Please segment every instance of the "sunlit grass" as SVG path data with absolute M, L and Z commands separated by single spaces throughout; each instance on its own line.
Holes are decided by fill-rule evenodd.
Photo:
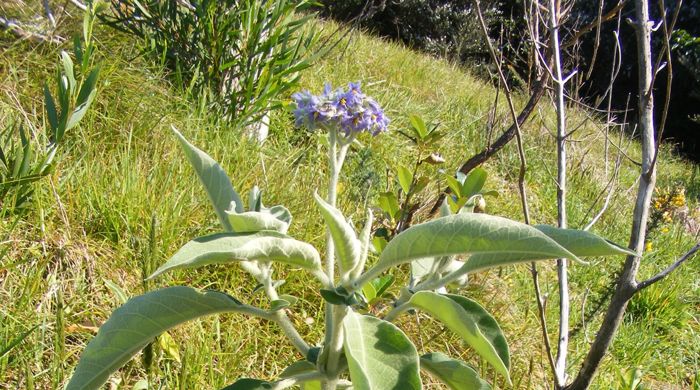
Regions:
M 289 234 L 320 247 L 325 233 L 309 194 L 326 189 L 324 151 L 315 137 L 293 128 L 288 112 L 273 113 L 270 138 L 262 147 L 246 141 L 237 131 L 217 123 L 171 86 L 161 69 L 140 53 L 133 39 L 102 27 L 97 37 L 104 66 L 96 103 L 82 125 L 70 133 L 56 172 L 38 184 L 34 210 L 10 230 L 11 221 L 2 221 L 3 247 L 8 249 L 0 264 L 0 345 L 35 326 L 39 327 L 18 347 L 0 360 L 0 388 L 59 388 L 68 378 L 85 344 L 119 302 L 104 281 L 115 282 L 130 296 L 143 292 L 143 269 L 153 269 L 189 239 L 216 228 L 216 219 L 192 171 L 184 161 L 169 128 L 175 124 L 196 144 L 222 163 L 242 194 L 256 184 L 263 189 L 266 204 L 285 204 L 295 217 Z M 326 80 L 338 85 L 361 79 L 364 89 L 386 107 L 395 130 L 407 125 L 407 114 L 416 112 L 448 132 L 438 148 L 447 160 L 444 171 L 451 172 L 488 142 L 488 113 L 495 97 L 495 90 L 454 64 L 424 56 L 395 44 L 353 32 L 345 42 L 302 76 L 302 87 L 318 91 Z M 136 358 L 116 378 L 124 389 L 149 376 L 164 388 L 220 388 L 242 376 L 272 378 L 298 356 L 273 325 L 239 316 L 228 315 L 194 322 L 171 332 L 180 347 L 181 362 L 159 352 L 149 375 Z M 692 263 L 635 300 L 595 386 L 607 389 L 621 370 L 641 366 L 647 382 L 689 386 L 698 369 L 699 265 Z M 511 344 L 515 388 L 541 388 L 549 373 L 543 351 L 529 273 L 526 265 L 475 275 L 464 293 L 477 298 L 500 321 Z M 21 109 L 32 122 L 42 124 L 41 86 L 53 74 L 58 48 L 1 39 L 0 69 L 0 120 Z M 340 206 L 346 215 L 363 220 L 365 201 L 371 206 L 386 183 L 386 166 L 412 160 L 403 138 L 394 132 L 373 139 L 361 138 L 362 146 L 353 151 L 343 176 Z M 603 308 L 595 311 L 595 304 L 604 298 L 623 259 L 593 259 L 590 266 L 572 265 L 572 325 L 580 329 L 571 342 L 571 374 L 575 373 L 597 328 Z M 570 148 L 570 226 L 582 228 L 590 218 L 592 203 L 607 183 L 603 153 L 604 139 L 597 123 L 591 121 L 578 131 Z M 527 188 L 534 221 L 541 224 L 555 222 L 554 141 L 544 126 L 552 126 L 551 108 L 543 102 L 539 114 L 523 129 L 528 162 Z M 195 271 L 176 272 L 146 287 L 180 284 L 224 290 L 244 301 L 264 305 L 262 295 L 254 293 L 255 283 L 236 268 L 213 267 Z M 318 341 L 322 329 L 321 298 L 306 274 L 296 269 L 280 269 L 277 276 L 286 280 L 280 291 L 301 297 L 291 317 L 308 339 Z M 622 244 L 627 242 L 636 174 L 636 166 L 625 158 L 609 209 L 592 230 Z M 491 174 L 487 187 L 500 189 L 502 195 L 489 203 L 487 212 L 521 219 L 517 188 L 518 157 L 512 144 L 485 166 Z M 421 351 L 445 350 L 451 355 L 475 362 L 477 358 L 449 333 L 425 317 L 407 316 L 402 321 Z M 655 239 L 655 249 L 643 262 L 641 275 L 650 275 L 682 253 L 693 241 L 678 227 Z M 663 151 L 659 176 L 660 185 L 698 186 L 690 165 Z M 552 263 L 540 265 L 550 329 L 556 329 L 557 289 Z M 496 122 L 496 133 L 508 124 L 508 113 L 503 106 Z M 503 387 L 492 372 L 477 363 L 483 377 Z M 639 158 L 639 146 L 633 143 L 626 150 L 631 159 Z M 444 182 L 427 191 L 432 201 Z M 569 119 L 575 124 L 585 116 L 574 112 Z M 318 26 L 331 32 L 336 27 L 326 23 Z M 611 150 L 609 171 L 613 169 L 615 150 Z M 404 269 L 392 271 L 404 279 Z

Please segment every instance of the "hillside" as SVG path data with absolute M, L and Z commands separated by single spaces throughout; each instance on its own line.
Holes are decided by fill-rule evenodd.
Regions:
M 253 281 L 237 268 L 215 267 L 174 273 L 151 283 L 141 279 L 190 239 L 213 230 L 218 222 L 169 129 L 173 125 L 222 164 L 242 194 L 255 185 L 263 189 L 267 204 L 284 204 L 295 216 L 289 234 L 322 248 L 325 231 L 310 194 L 325 187 L 324 150 L 316 136 L 294 127 L 290 112 L 278 111 L 272 115 L 270 138 L 261 146 L 254 144 L 195 105 L 171 85 L 164 70 L 140 52 L 139 41 L 103 26 L 95 33 L 103 71 L 94 106 L 80 126 L 70 131 L 56 171 L 38 183 L 31 213 L 20 219 L 4 218 L 0 223 L 4 256 L 0 260 L 0 345 L 37 326 L 8 356 L 0 357 L 0 388 L 59 388 L 67 381 L 84 346 L 120 301 L 118 285 L 128 297 L 159 286 L 178 284 L 219 289 L 253 305 L 264 302 Z M 417 113 L 446 132 L 437 149 L 447 161 L 440 169 L 450 173 L 490 141 L 489 116 L 497 91 L 459 66 L 416 53 L 397 44 L 354 31 L 328 55 L 302 74 L 301 87 L 320 92 L 324 81 L 339 85 L 360 80 L 365 91 L 384 106 L 392 120 L 391 131 L 375 138 L 363 137 L 350 153 L 340 186 L 340 209 L 355 220 L 363 220 L 365 207 L 376 204 L 378 195 L 387 185 L 387 168 L 413 161 L 405 139 L 396 131 L 407 127 L 409 113 Z M 648 388 L 685 388 L 698 381 L 700 353 L 696 332 L 700 331 L 700 264 L 696 260 L 633 300 L 619 335 L 595 384 L 596 388 L 617 387 L 619 372 L 640 366 Z M 166 389 L 221 388 L 241 376 L 272 378 L 298 357 L 273 324 L 240 316 L 222 315 L 174 329 L 148 375 L 136 358 L 114 379 L 119 388 L 132 388 L 149 375 Z M 529 268 L 523 265 L 475 275 L 464 293 L 481 301 L 502 325 L 511 347 L 514 388 L 541 388 L 549 372 L 544 354 Z M 14 41 L 10 36 L 0 36 L 0 127 L 17 111 L 32 123 L 44 122 L 42 86 L 54 73 L 60 46 Z M 602 206 L 600 194 L 609 182 L 618 150 L 611 148 L 606 158 L 603 126 L 596 114 L 572 108 L 571 125 L 585 121 L 570 144 L 570 226 L 581 229 Z M 536 224 L 556 221 L 555 159 L 552 108 L 544 101 L 523 132 L 528 165 L 526 180 L 532 216 Z M 622 258 L 609 258 L 571 267 L 572 325 L 580 329 L 571 340 L 572 374 L 578 366 L 601 318 L 597 306 L 613 281 Z M 627 242 L 637 170 L 639 145 L 614 131 L 610 135 L 625 153 L 610 205 L 592 231 L 621 244 Z M 484 166 L 490 174 L 485 188 L 500 190 L 500 196 L 487 204 L 487 213 L 522 220 L 517 188 L 519 158 L 512 144 Z M 276 271 L 287 281 L 281 290 L 301 297 L 292 318 L 310 340 L 319 339 L 324 315 L 315 309 L 322 299 L 301 272 L 288 268 Z M 457 338 L 426 317 L 406 316 L 403 323 L 421 352 L 439 349 L 472 362 L 479 360 Z M 641 275 L 649 275 L 669 264 L 694 242 L 683 224 L 676 221 L 654 234 L 650 250 L 644 256 Z M 664 150 L 660 159 L 658 188 L 684 187 L 693 211 L 700 191 L 698 168 Z M 555 329 L 557 300 L 556 275 L 552 262 L 540 264 L 542 291 L 547 295 L 549 329 Z M 492 131 L 496 134 L 510 124 L 502 95 Z M 429 205 L 446 183 L 438 179 L 428 190 L 424 203 Z M 480 375 L 503 389 L 507 385 L 484 365 Z M 337 26 L 318 22 L 317 27 L 331 33 Z M 66 36 L 79 26 L 65 25 Z M 406 278 L 405 267 L 397 277 Z

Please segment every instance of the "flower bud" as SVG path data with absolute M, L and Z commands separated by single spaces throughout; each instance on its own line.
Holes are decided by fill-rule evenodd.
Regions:
M 426 162 L 432 165 L 437 165 L 445 163 L 445 159 L 438 153 L 434 152 L 429 155 L 429 156 L 425 158 L 422 162 Z
M 484 198 L 480 196 L 476 202 L 474 208 L 474 212 L 477 213 L 485 213 L 486 207 L 486 202 Z

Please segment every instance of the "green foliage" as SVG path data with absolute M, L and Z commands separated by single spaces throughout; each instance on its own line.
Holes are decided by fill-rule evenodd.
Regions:
M 313 2 L 306 0 L 206 0 L 197 2 L 162 0 L 112 0 L 114 15 L 104 16 L 107 23 L 144 39 L 156 55 L 162 55 L 168 68 L 173 72 L 176 80 L 182 88 L 193 94 L 201 104 L 213 108 L 227 120 L 242 126 L 253 124 L 270 110 L 281 106 L 280 97 L 285 96 L 297 85 L 300 71 L 308 67 L 317 55 L 311 48 L 317 38 L 317 33 L 304 31 L 304 24 L 312 18 L 312 14 L 303 14 Z
M 240 198 L 218 163 L 174 131 L 210 197 L 213 208 L 220 215 L 221 208 L 228 203 L 227 215 L 247 214 L 244 232 L 229 231 L 233 224 L 222 218 L 222 225 L 228 232 L 215 234 L 190 241 L 154 273 L 151 278 L 172 269 L 238 261 L 261 284 L 270 300 L 270 311 L 243 304 L 225 294 L 212 291 L 203 294 L 190 288 L 179 286 L 154 291 L 132 299 L 116 310 L 84 352 L 68 389 L 93 389 L 105 382 L 109 375 L 158 335 L 176 325 L 204 315 L 235 310 L 276 322 L 300 352 L 308 356 L 313 349 L 299 335 L 284 312 L 292 309 L 297 298 L 276 294 L 272 264 L 278 262 L 296 266 L 311 272 L 321 283 L 319 291 L 326 303 L 326 322 L 327 340 L 321 349 L 314 368 L 288 369 L 287 376 L 273 382 L 244 378 L 228 387 L 235 389 L 282 388 L 309 382 L 309 389 L 324 381 L 329 388 L 336 388 L 341 373 L 347 368 L 353 387 L 359 389 L 421 389 L 417 349 L 410 340 L 392 321 L 407 310 L 418 309 L 428 313 L 458 335 L 479 355 L 510 383 L 510 356 L 507 342 L 496 320 L 477 303 L 460 295 L 441 295 L 426 290 L 442 287 L 472 271 L 511 263 L 589 254 L 602 255 L 621 254 L 627 251 L 589 233 L 551 228 L 539 229 L 500 217 L 464 212 L 414 226 L 397 235 L 385 248 L 375 265 L 365 270 L 372 215 L 360 234 L 362 242 L 339 210 L 316 195 L 316 202 L 329 230 L 330 242 L 336 245 L 341 279 L 337 285 L 334 273 L 326 274 L 317 251 L 312 246 L 267 228 L 272 226 L 256 188 L 252 189 L 249 204 L 254 211 L 243 212 L 231 198 Z M 365 304 L 382 297 L 394 280 L 393 276 L 379 277 L 389 267 L 415 260 L 432 258 L 436 262 L 459 254 L 473 255 L 458 271 L 439 280 L 413 286 L 413 292 L 404 288 L 392 311 L 382 318 L 355 313 L 365 310 Z M 465 364 L 440 355 L 425 357 L 427 369 L 450 386 L 454 386 L 456 378 L 464 377 L 483 388 L 483 382 Z M 331 135 L 329 149 L 336 150 L 335 137 Z M 291 217 L 288 212 L 278 214 L 287 222 Z M 249 230 L 255 227 L 262 229 L 255 232 Z M 331 180 L 331 189 L 338 184 Z M 341 169 L 333 163 L 331 169 Z
M 98 4 L 90 6 L 84 17 L 84 30 L 82 39 L 76 35 L 73 47 L 73 54 L 78 62 L 78 73 L 71 57 L 67 52 L 61 51 L 57 65 L 55 84 L 56 94 L 51 93 L 48 82 L 44 84 L 43 93 L 47 127 L 31 123 L 24 124 L 19 120 L 12 121 L 0 129 L 0 214 L 19 213 L 31 206 L 29 201 L 34 192 L 34 183 L 51 173 L 55 165 L 55 159 L 58 149 L 67 131 L 73 129 L 84 118 L 96 95 L 100 67 L 93 65 L 94 44 L 92 38 L 92 31 Z M 27 126 L 31 129 L 46 129 L 33 134 L 27 131 Z
M 412 168 L 402 165 L 398 165 L 395 170 L 395 186 L 388 191 L 383 192 L 379 195 L 378 202 L 380 208 L 383 212 L 384 219 L 383 223 L 386 227 L 386 234 L 374 236 L 379 246 L 383 246 L 397 234 L 410 227 L 415 214 L 422 205 L 420 197 L 426 188 L 435 181 L 434 167 L 443 164 L 445 161 L 437 151 L 438 142 L 445 136 L 444 132 L 438 131 L 438 125 L 427 125 L 419 115 L 411 114 L 408 118 L 411 125 L 407 131 L 399 131 L 409 142 L 408 148 L 415 157 Z
M 422 388 L 419 372 L 419 359 L 415 346 L 401 330 L 389 322 L 370 316 L 362 315 L 351 312 L 343 319 L 344 340 L 343 344 L 345 353 L 348 360 L 348 368 L 353 387 L 359 390 L 386 389 L 396 389 L 417 390 Z
M 453 359 L 439 352 L 434 352 L 420 356 L 421 369 L 440 379 L 440 381 L 447 385 L 450 390 L 472 389 L 475 390 L 490 390 L 491 386 L 479 377 L 476 371 L 461 361 Z
M 242 303 L 225 294 L 212 291 L 203 293 L 188 287 L 176 286 L 150 292 L 131 299 L 117 309 L 106 323 L 100 329 L 98 334 L 85 349 L 81 359 L 67 387 L 68 390 L 97 389 L 107 380 L 109 376 L 160 334 L 177 325 L 205 315 L 226 312 L 250 312 Z
M 456 333 L 485 360 L 493 366 L 498 373 L 502 375 L 511 383 L 509 372 L 509 351 L 507 343 L 503 334 L 495 319 L 475 302 L 463 297 L 455 295 L 441 295 L 426 291 L 422 291 L 413 295 L 407 303 L 407 307 L 419 309 L 428 313 Z

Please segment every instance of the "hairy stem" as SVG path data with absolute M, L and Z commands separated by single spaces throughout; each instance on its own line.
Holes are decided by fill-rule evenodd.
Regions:
M 273 314 L 272 320 L 277 323 L 290 341 L 305 358 L 310 348 L 308 344 L 303 339 L 287 315 L 284 309 L 277 311 Z M 271 301 L 279 299 L 279 296 L 273 284 L 270 271 L 268 267 L 268 271 L 264 273 L 264 277 L 262 281 L 263 287 L 266 294 Z
M 338 387 L 339 364 L 342 347 L 343 336 L 342 331 L 342 323 L 348 309 L 346 306 L 325 304 L 325 326 L 324 349 L 327 353 L 327 361 L 320 363 L 324 364 L 329 379 L 323 383 L 324 390 L 334 390 Z M 330 128 L 329 133 L 329 152 L 330 176 L 327 202 L 335 208 L 337 201 L 337 187 L 341 170 L 348 150 L 353 138 L 341 137 L 335 128 Z M 326 236 L 326 268 L 328 281 L 332 288 L 335 284 L 335 249 L 329 227 Z

